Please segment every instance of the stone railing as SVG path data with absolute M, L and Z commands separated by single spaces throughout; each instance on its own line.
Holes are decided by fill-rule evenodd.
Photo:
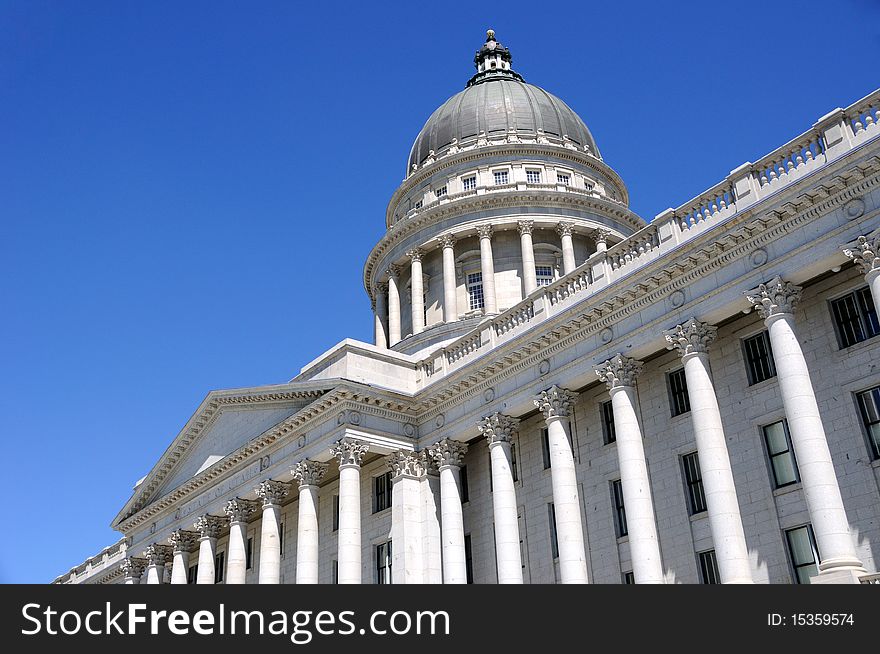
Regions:
M 859 578 L 860 584 L 875 584 L 880 585 L 880 573 L 876 573 L 874 574 L 864 575 Z
M 486 322 L 429 357 L 442 362 L 444 374 L 461 367 L 496 345 L 496 339 L 509 340 L 551 317 L 568 306 L 586 299 L 611 283 L 637 270 L 667 252 L 776 192 L 803 176 L 833 161 L 866 141 L 880 135 L 880 89 L 847 108 L 835 110 L 818 121 L 813 128 L 753 163 L 747 162 L 732 172 L 728 178 L 675 209 L 668 209 L 656 216 L 650 224 L 604 251 L 594 253 L 580 266 L 559 280 L 537 290 L 518 304 L 493 319 L 487 330 Z M 438 377 L 439 365 L 431 368 L 431 381 Z M 590 193 L 581 189 L 566 188 L 571 191 Z M 549 186 L 533 184 L 526 187 Z

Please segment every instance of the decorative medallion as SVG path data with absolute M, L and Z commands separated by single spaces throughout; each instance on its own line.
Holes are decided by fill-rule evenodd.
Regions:
M 750 254 L 750 257 L 749 257 L 751 265 L 756 268 L 761 266 L 765 264 L 768 260 L 768 255 L 767 251 L 763 248 L 758 248 Z
M 435 420 L 435 424 L 436 428 L 442 428 L 445 423 L 445 418 L 444 414 L 438 414 Z
M 860 198 L 856 198 L 848 202 L 844 207 L 844 214 L 847 219 L 852 220 L 858 218 L 864 214 L 865 208 L 865 202 Z
M 361 422 L 361 413 L 355 410 L 351 410 L 348 415 L 348 422 L 353 425 L 359 425 Z
M 411 423 L 407 423 L 403 425 L 403 431 L 406 436 L 410 437 L 414 436 L 415 432 L 415 426 Z
M 685 293 L 681 290 L 677 290 L 669 295 L 669 301 L 672 307 L 677 308 L 682 306 L 685 302 L 686 298 Z
M 610 327 L 604 329 L 600 332 L 599 337 L 601 342 L 606 344 L 610 342 L 613 338 L 613 332 Z
M 483 398 L 486 403 L 492 402 L 495 398 L 495 392 L 493 388 L 487 388 L 483 394 Z
M 550 361 L 545 359 L 540 363 L 539 368 L 539 374 L 544 375 L 548 373 L 550 369 Z

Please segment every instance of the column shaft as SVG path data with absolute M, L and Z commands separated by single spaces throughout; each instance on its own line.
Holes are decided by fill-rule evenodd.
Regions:
M 296 579 L 296 584 L 318 584 L 319 556 L 318 525 L 317 515 L 318 499 L 318 486 L 306 484 L 299 487 L 299 500 L 297 538 Z
M 493 483 L 492 495 L 495 529 L 496 553 L 499 584 L 523 584 L 523 578 L 518 519 L 518 510 L 511 466 L 510 444 L 506 441 L 497 441 L 490 444 L 491 471 Z
M 576 268 L 576 264 L 572 236 L 572 229 L 570 224 L 566 223 L 560 223 L 558 230 L 561 240 L 561 246 L 563 258 L 563 273 L 567 275 Z
M 182 550 L 174 551 L 171 575 L 171 584 L 188 584 L 189 552 Z
M 401 339 L 400 295 L 398 285 L 398 279 L 396 271 L 389 272 L 388 289 L 388 312 L 389 346 L 392 347 L 398 343 Z
M 528 225 L 524 225 L 525 220 L 520 222 L 521 250 L 521 254 L 523 269 L 523 276 L 524 296 L 528 296 L 537 289 L 537 282 L 531 222 L 529 221 Z
M 375 307 L 375 343 L 377 347 L 384 348 L 388 347 L 387 315 L 388 311 L 387 300 L 387 288 L 381 284 L 376 288 Z
M 443 242 L 442 256 L 443 262 L 444 313 L 444 322 L 449 323 L 458 320 L 456 279 L 454 247 L 452 240 L 449 239 Z
M 147 568 L 147 584 L 162 584 L 164 580 L 164 565 L 154 564 L 150 564 Z
M 425 314 L 424 293 L 422 264 L 420 256 L 413 255 L 411 266 L 411 289 L 412 333 L 415 334 L 421 333 L 425 327 Z
M 347 464 L 340 467 L 339 490 L 338 564 L 338 584 L 360 584 L 362 580 L 361 557 L 360 470 L 360 465 Z
M 225 582 L 227 584 L 242 584 L 246 583 L 246 548 L 247 522 L 230 522 L 230 527 L 227 556 L 227 564 Z
M 460 467 L 449 465 L 440 468 L 441 519 L 442 537 L 442 555 L 443 579 L 445 584 L 466 584 L 467 580 L 463 517 L 460 488 Z
M 491 240 L 491 229 L 483 229 L 479 231 L 480 241 L 481 265 L 481 273 L 484 297 L 484 312 L 488 314 L 494 314 L 498 312 L 494 271 L 494 264 Z
M 199 540 L 199 553 L 196 584 L 215 584 L 215 567 L 216 545 L 217 539 L 212 537 L 201 537 Z
M 280 507 L 276 504 L 264 504 L 262 508 L 262 515 L 260 545 L 260 554 L 258 580 L 258 584 L 280 584 L 281 556 L 280 523 L 279 515 Z

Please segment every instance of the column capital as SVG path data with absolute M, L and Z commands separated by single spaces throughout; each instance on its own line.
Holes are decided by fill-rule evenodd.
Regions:
M 408 257 L 414 262 L 421 262 L 424 255 L 424 251 L 420 248 L 415 248 L 410 250 L 405 253 L 407 257 Z
M 134 578 L 140 578 L 143 574 L 148 564 L 147 559 L 136 557 L 128 557 L 123 560 L 121 564 L 121 568 L 125 577 Z
M 386 282 L 377 282 L 376 287 L 377 294 L 382 294 L 387 293 L 388 289 L 388 283 Z
M 493 229 L 491 224 L 487 224 L 485 225 L 480 225 L 476 227 L 477 236 L 481 239 L 490 239 L 493 233 Z
M 621 387 L 634 387 L 636 379 L 641 372 L 643 364 L 641 362 L 625 356 L 621 354 L 618 354 L 595 368 L 595 371 L 600 380 L 605 383 L 610 391 L 614 390 Z
M 481 419 L 478 424 L 478 428 L 480 432 L 487 440 L 490 447 L 501 442 L 510 442 L 518 430 L 519 419 L 497 412 Z
M 564 221 L 558 223 L 556 229 L 557 233 L 561 236 L 572 236 L 574 226 L 573 223 Z
M 387 462 L 392 471 L 392 480 L 395 481 L 399 478 L 404 477 L 419 479 L 423 478 L 427 474 L 426 458 L 423 452 L 417 452 L 401 450 L 396 450 L 386 457 Z
M 368 443 L 349 437 L 344 437 L 332 445 L 330 449 L 331 453 L 338 459 L 340 467 L 347 466 L 360 466 L 363 458 L 369 449 Z
M 845 246 L 842 250 L 846 256 L 852 259 L 862 272 L 866 275 L 872 272 L 880 271 L 880 232 L 866 235 L 859 236 L 857 240 Z
M 386 270 L 386 273 L 390 280 L 392 277 L 395 281 L 398 279 L 400 272 L 400 266 L 394 264 L 390 264 Z
M 468 449 L 467 443 L 445 438 L 428 447 L 428 453 L 433 459 L 436 465 L 441 469 L 445 467 L 462 467 L 463 459 Z
M 194 526 L 199 533 L 201 538 L 218 538 L 224 526 L 225 522 L 223 517 L 208 514 L 200 516 Z
M 667 342 L 667 350 L 677 349 L 681 358 L 694 354 L 703 354 L 707 353 L 710 345 L 715 339 L 717 335 L 717 328 L 693 317 L 692 318 L 670 330 L 665 331 L 664 335 Z
M 802 288 L 783 279 L 779 276 L 775 276 L 771 281 L 745 293 L 746 299 L 765 321 L 782 314 L 792 314 L 801 297 Z
M 257 502 L 249 500 L 245 500 L 240 498 L 233 498 L 227 502 L 224 510 L 229 520 L 230 524 L 240 522 L 248 522 L 255 514 L 259 506 Z
M 521 220 L 517 222 L 518 227 L 518 231 L 520 235 L 527 234 L 532 234 L 534 225 L 534 222 L 531 220 Z
M 596 243 L 607 243 L 608 239 L 611 235 L 611 231 L 604 228 L 600 228 L 593 231 L 593 238 Z
M 456 240 L 455 236 L 451 233 L 441 235 L 438 240 L 441 248 L 444 249 L 449 248 L 453 248 L 455 244 Z
M 288 496 L 290 489 L 290 484 L 270 479 L 261 482 L 255 490 L 256 494 L 262 501 L 262 506 L 279 505 Z
M 299 488 L 310 486 L 317 486 L 325 475 L 329 467 L 329 464 L 305 459 L 295 464 L 291 471 L 292 475 L 299 483 Z
M 164 566 L 167 563 L 171 562 L 173 558 L 173 550 L 171 546 L 157 543 L 153 543 L 144 551 L 144 556 L 150 565 Z
M 536 396 L 533 399 L 534 404 L 544 415 L 546 421 L 548 422 L 553 419 L 568 417 L 573 407 L 574 399 L 578 394 L 553 384 L 549 389 L 543 390 Z
M 180 529 L 174 531 L 168 539 L 174 553 L 181 552 L 191 552 L 196 548 L 200 534 L 197 532 Z

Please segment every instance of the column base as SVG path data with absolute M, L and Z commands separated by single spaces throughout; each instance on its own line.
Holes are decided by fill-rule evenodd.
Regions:
M 860 577 L 867 574 L 865 570 L 833 568 L 834 569 L 821 572 L 817 575 L 810 578 L 810 584 L 860 584 Z

